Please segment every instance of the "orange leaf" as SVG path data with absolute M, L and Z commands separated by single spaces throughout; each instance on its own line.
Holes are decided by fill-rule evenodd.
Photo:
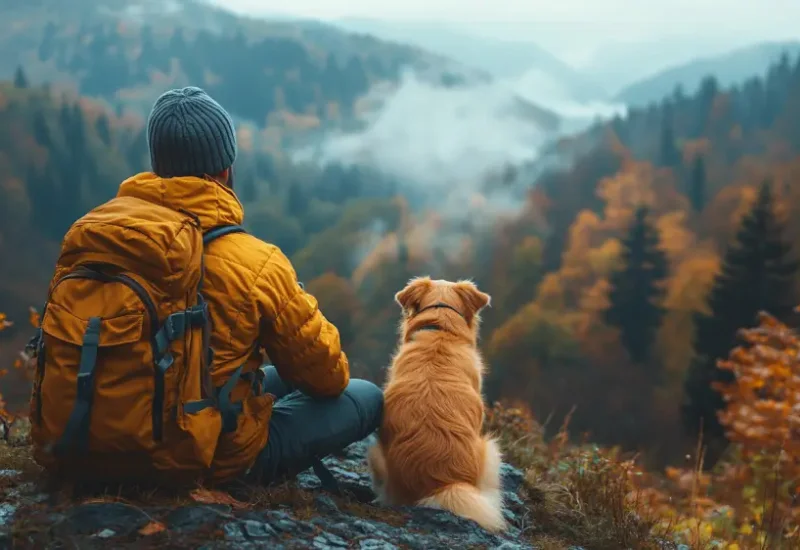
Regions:
M 40 325 L 41 320 L 40 315 L 36 309 L 32 307 L 29 307 L 29 322 L 33 327 L 38 328 Z
M 140 535 L 147 536 L 152 535 L 166 530 L 165 525 L 157 521 L 152 521 L 143 527 L 138 531 Z
M 207 504 L 223 504 L 232 506 L 234 508 L 241 509 L 248 508 L 247 504 L 235 499 L 228 494 L 220 491 L 213 491 L 200 488 L 201 489 L 196 489 L 190 493 L 191 498 L 195 501 Z

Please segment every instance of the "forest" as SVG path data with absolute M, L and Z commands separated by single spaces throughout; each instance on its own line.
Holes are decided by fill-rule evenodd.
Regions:
M 291 257 L 301 279 L 339 330 L 355 375 L 380 382 L 396 342 L 399 311 L 392 298 L 411 276 L 428 274 L 436 278 L 471 278 L 494 298 L 483 319 L 481 345 L 489 365 L 486 399 L 528 407 L 549 438 L 567 419 L 570 437 L 640 454 L 641 463 L 679 478 L 701 437 L 706 449 L 701 470 L 723 465 L 725 479 L 756 479 L 764 471 L 744 468 L 742 458 L 776 456 L 790 494 L 800 473 L 800 365 L 797 336 L 799 295 L 800 163 L 800 60 L 784 58 L 737 89 L 720 89 L 711 76 L 693 95 L 679 90 L 659 103 L 596 125 L 584 134 L 559 141 L 554 149 L 572 161 L 529 182 L 525 204 L 513 215 L 497 217 L 491 227 L 462 227 L 445 255 L 432 243 L 443 228 L 440 215 L 400 194 L 396 182 L 363 168 L 332 165 L 322 168 L 294 164 L 254 138 L 252 127 L 240 127 L 236 190 L 245 206 L 245 225 L 254 235 L 278 245 Z M 24 410 L 28 396 L 26 372 L 13 366 L 31 331 L 26 319 L 37 317 L 65 229 L 87 210 L 113 196 L 123 178 L 149 168 L 142 115 L 108 105 L 118 89 L 144 81 L 145 68 L 103 56 L 123 55 L 107 44 L 114 36 L 98 30 L 93 39 L 98 57 L 70 56 L 56 37 L 43 42 L 37 55 L 81 76 L 81 95 L 31 83 L 22 65 L 12 81 L 0 83 L 0 287 L 2 379 L 2 397 L 9 412 Z M 309 106 L 334 105 L 348 113 L 369 85 L 368 71 L 357 61 L 315 66 L 287 49 L 284 61 L 300 73 L 297 81 L 258 83 L 248 80 L 273 76 L 239 71 L 214 58 L 214 41 L 196 38 L 208 48 L 207 67 L 191 67 L 186 39 L 177 31 L 168 44 L 184 71 L 265 127 L 281 101 L 295 113 L 309 112 Z M 266 85 L 282 92 L 265 103 L 231 92 Z M 241 56 L 283 46 L 241 43 Z M 165 59 L 155 46 L 138 59 Z M 208 70 L 228 84 L 215 88 Z

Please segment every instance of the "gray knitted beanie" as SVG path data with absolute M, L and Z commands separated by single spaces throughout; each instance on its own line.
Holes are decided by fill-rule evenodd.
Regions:
M 165 92 L 155 102 L 148 121 L 148 140 L 152 170 L 161 177 L 216 175 L 232 166 L 237 156 L 237 144 L 233 121 L 226 111 L 213 99 L 198 87 L 186 87 Z

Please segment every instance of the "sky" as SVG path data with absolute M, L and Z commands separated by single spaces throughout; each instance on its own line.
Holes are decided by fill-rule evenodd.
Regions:
M 501 39 L 534 41 L 576 67 L 588 63 L 606 47 L 632 42 L 650 42 L 683 36 L 703 44 L 709 49 L 720 51 L 756 41 L 800 38 L 800 31 L 796 24 L 800 17 L 800 0 L 490 0 L 302 0 L 293 0 L 280 9 L 265 6 L 264 0 L 215 0 L 227 8 L 241 13 L 256 14 L 275 13 L 326 20 L 348 17 L 359 17 L 394 20 L 430 20 L 446 22 L 471 32 Z

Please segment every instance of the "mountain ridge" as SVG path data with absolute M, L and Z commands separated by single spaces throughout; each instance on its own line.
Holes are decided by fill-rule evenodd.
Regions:
M 8 17 L 0 23 L 0 46 L 8 53 L 0 62 L 0 75 L 9 77 L 20 64 L 34 85 L 50 80 L 54 85 L 71 87 L 75 93 L 103 99 L 119 110 L 130 109 L 144 116 L 158 93 L 168 86 L 199 85 L 233 110 L 233 114 L 258 126 L 305 132 L 328 128 L 347 129 L 360 124 L 359 117 L 366 105 L 362 100 L 376 84 L 400 83 L 402 70 L 410 69 L 419 77 L 443 88 L 491 82 L 491 75 L 410 45 L 384 41 L 372 36 L 346 32 L 322 22 L 301 20 L 269 20 L 239 15 L 202 0 L 177 0 L 164 4 L 148 0 L 129 3 L 119 0 L 104 0 L 100 3 L 78 0 L 68 9 L 53 0 L 40 0 L 24 5 L 5 0 L 0 4 Z M 520 97 L 528 114 L 525 119 L 542 126 L 557 124 L 557 117 L 546 109 Z
M 608 92 L 590 78 L 535 42 L 506 40 L 478 36 L 458 27 L 431 21 L 411 22 L 390 22 L 367 18 L 343 18 L 330 22 L 344 29 L 370 33 L 384 39 L 400 40 L 453 59 L 465 65 L 488 72 L 499 78 L 517 78 L 530 71 L 538 71 L 553 79 L 566 88 L 572 99 L 585 101 L 602 99 L 608 96 Z
M 786 53 L 792 58 L 800 53 L 800 41 L 766 41 L 733 49 L 721 54 L 697 57 L 689 61 L 675 65 L 642 78 L 628 85 L 615 95 L 615 99 L 623 102 L 629 106 L 642 107 L 652 102 L 657 102 L 673 94 L 677 86 L 681 87 L 684 93 L 694 93 L 708 76 L 713 76 L 719 85 L 725 88 L 740 85 L 751 78 L 763 76 L 771 64 L 779 60 L 782 54 Z

